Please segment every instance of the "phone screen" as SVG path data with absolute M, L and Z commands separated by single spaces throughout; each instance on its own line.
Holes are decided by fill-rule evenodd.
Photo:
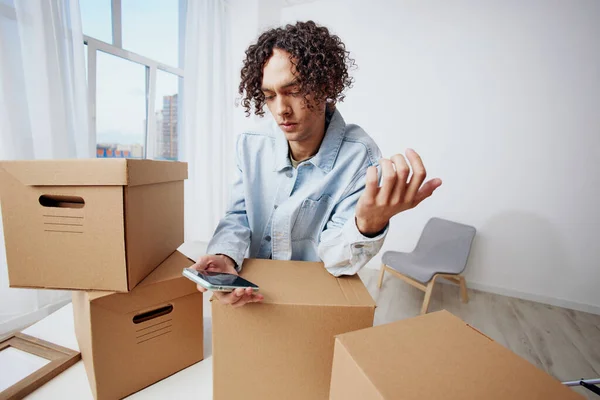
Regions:
M 208 271 L 199 271 L 192 269 L 187 270 L 191 272 L 197 275 L 197 276 L 213 285 L 218 286 L 224 285 L 225 286 L 230 286 L 246 288 L 247 287 L 258 288 L 258 286 L 236 275 L 231 274 L 214 272 Z

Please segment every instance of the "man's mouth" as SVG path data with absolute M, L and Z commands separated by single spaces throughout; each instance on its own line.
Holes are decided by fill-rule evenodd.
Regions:
M 297 123 L 289 122 L 283 122 L 279 124 L 282 130 L 289 132 L 294 130 L 297 125 Z

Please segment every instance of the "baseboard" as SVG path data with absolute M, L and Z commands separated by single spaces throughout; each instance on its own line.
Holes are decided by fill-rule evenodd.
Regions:
M 527 293 L 511 289 L 484 284 L 467 280 L 467 286 L 470 288 L 490 293 L 527 300 L 559 307 L 600 315 L 600 306 L 591 305 L 558 298 L 551 297 L 537 294 Z M 364 267 L 369 269 L 380 270 L 380 263 L 370 262 Z M 450 284 L 453 285 L 455 284 L 442 279 L 436 281 L 436 283 Z
M 563 299 L 550 297 L 548 296 L 537 294 L 527 293 L 511 289 L 503 288 L 485 284 L 473 282 L 467 280 L 467 286 L 470 288 L 490 293 L 527 300 L 550 305 L 585 312 L 600 315 L 600 307 L 593 305 L 581 303 Z M 443 282 L 446 283 L 452 283 L 448 282 Z

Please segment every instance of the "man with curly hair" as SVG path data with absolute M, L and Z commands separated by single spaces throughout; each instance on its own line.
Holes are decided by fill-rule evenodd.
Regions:
M 328 29 L 308 21 L 266 31 L 246 50 L 239 89 L 246 114 L 254 113 L 263 117 L 265 104 L 273 119 L 272 125 L 263 131 L 242 133 L 238 138 L 236 152 L 237 177 L 233 186 L 231 203 L 225 216 L 220 222 L 208 247 L 207 254 L 196 262 L 196 269 L 237 274 L 245 256 L 283 260 L 323 261 L 326 269 L 334 276 L 355 274 L 380 250 L 387 232 L 390 218 L 419 204 L 441 185 L 441 180 L 435 179 L 425 182 L 425 169 L 417 153 L 407 149 L 406 158 L 400 153 L 384 160 L 375 142 L 359 126 L 346 124 L 335 104 L 344 99 L 344 91 L 353 84 L 348 70 L 355 64 L 339 37 L 330 33 Z M 237 307 L 264 299 L 261 294 L 254 294 L 250 288 L 215 294 L 221 302 Z M 379 187 L 378 168 L 382 176 Z

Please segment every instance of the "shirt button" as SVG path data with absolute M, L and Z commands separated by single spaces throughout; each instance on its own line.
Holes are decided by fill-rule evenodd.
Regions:
M 294 175 L 293 174 L 291 171 L 287 171 L 289 172 L 286 172 L 286 176 L 289 178 L 290 178 Z
M 277 209 L 278 207 L 278 205 L 274 205 L 274 209 Z
M 271 236 L 268 236 L 268 234 L 265 238 L 266 241 L 269 242 L 271 241 Z

